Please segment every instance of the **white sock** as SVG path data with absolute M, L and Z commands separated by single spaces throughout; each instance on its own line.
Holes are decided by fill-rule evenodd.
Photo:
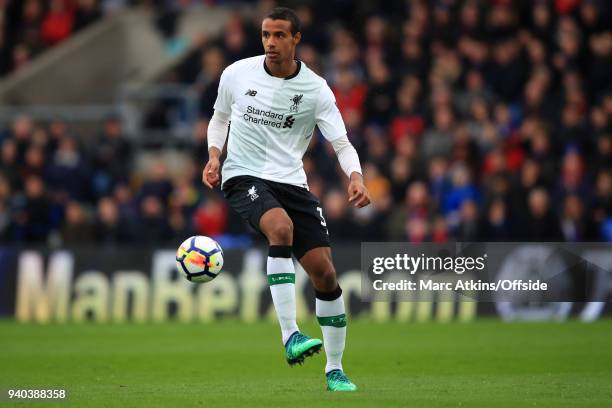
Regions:
M 267 275 L 273 302 L 281 328 L 283 345 L 287 342 L 292 333 L 299 330 L 296 321 L 295 277 L 295 271 L 291 255 L 291 247 L 279 246 L 271 246 L 270 255 L 281 255 L 284 257 L 269 256 L 267 260 Z M 274 248 L 283 248 L 278 250 L 271 250 Z
M 325 370 L 326 373 L 332 370 L 337 369 L 342 370 L 342 357 L 345 346 L 346 332 L 346 319 L 344 302 L 340 291 L 339 297 L 333 300 L 323 300 L 316 297 L 316 315 L 322 330 L 323 336 L 324 346 L 327 358 Z

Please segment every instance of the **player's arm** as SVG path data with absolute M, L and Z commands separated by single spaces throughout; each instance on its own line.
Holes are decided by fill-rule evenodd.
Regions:
M 233 99 L 231 88 L 231 71 L 228 67 L 222 73 L 219 84 L 217 97 L 214 106 L 214 112 L 212 117 L 209 122 L 207 137 L 208 144 L 209 160 L 203 171 L 202 177 L 202 181 L 207 187 L 212 188 L 216 187 L 221 182 L 219 173 L 220 165 L 220 158 L 227 136 L 231 110 Z
M 349 202 L 354 204 L 358 208 L 364 207 L 370 203 L 370 198 L 369 193 L 363 182 L 362 171 L 358 155 L 355 149 L 348 139 L 346 135 L 335 139 L 331 143 L 336 153 L 338 160 L 343 171 L 350 179 L 348 190 Z
M 364 207 L 370 203 L 370 195 L 364 183 L 359 158 L 355 149 L 347 138 L 347 133 L 340 113 L 335 102 L 334 96 L 330 88 L 325 84 L 321 89 L 319 97 L 315 116 L 317 125 L 323 135 L 332 145 L 335 151 L 341 167 L 350 180 L 348 188 L 348 192 L 349 202 L 354 204 L 358 208 Z M 343 135 L 339 137 L 336 135 Z
M 213 115 L 209 123 L 207 135 L 209 159 L 203 171 L 202 178 L 203 183 L 209 188 L 213 188 L 219 185 L 220 181 L 219 171 L 220 167 L 220 157 L 226 140 L 229 122 L 229 115 L 225 113 L 215 110 Z

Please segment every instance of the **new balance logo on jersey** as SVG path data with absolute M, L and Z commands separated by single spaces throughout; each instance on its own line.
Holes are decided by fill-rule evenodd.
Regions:
M 259 196 L 256 191 L 256 187 L 254 186 L 252 186 L 248 191 L 247 195 L 250 197 L 251 201 L 252 201 L 256 200 Z
M 246 95 L 251 96 L 255 96 L 257 95 L 257 91 L 255 90 L 248 89 L 245 94 Z
M 291 115 L 287 116 L 283 124 L 283 128 L 292 128 L 293 125 L 295 121 L 295 118 L 292 116 L 294 115 Z

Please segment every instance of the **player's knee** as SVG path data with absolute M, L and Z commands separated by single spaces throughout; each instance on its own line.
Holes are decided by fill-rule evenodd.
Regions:
M 318 290 L 324 292 L 330 292 L 337 288 L 337 283 L 336 272 L 331 262 L 326 262 L 322 267 L 315 272 L 314 280 L 316 281 L 315 284 Z
M 280 222 L 273 225 L 269 230 L 268 238 L 272 244 L 283 245 L 291 245 L 293 238 L 293 225 L 290 220 L 288 221 Z

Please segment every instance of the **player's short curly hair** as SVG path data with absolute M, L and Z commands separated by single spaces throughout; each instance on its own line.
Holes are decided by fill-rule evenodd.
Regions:
M 295 11 L 289 8 L 285 7 L 276 7 L 269 12 L 264 18 L 269 18 L 273 20 L 285 20 L 291 22 L 291 30 L 292 36 L 301 31 L 301 22 Z

